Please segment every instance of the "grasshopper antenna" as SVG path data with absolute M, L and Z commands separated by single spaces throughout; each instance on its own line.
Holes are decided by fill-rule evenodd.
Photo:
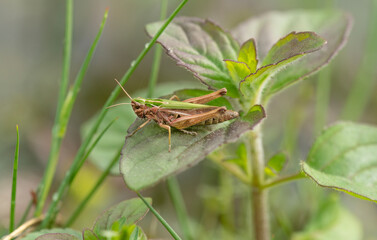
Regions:
M 119 82 L 117 79 L 114 79 L 121 88 L 125 94 L 129 97 L 132 102 L 133 100 L 131 96 L 130 96 Z
M 127 105 L 132 103 L 118 103 L 120 104 L 116 104 L 106 107 L 106 109 L 107 109 L 121 105 Z

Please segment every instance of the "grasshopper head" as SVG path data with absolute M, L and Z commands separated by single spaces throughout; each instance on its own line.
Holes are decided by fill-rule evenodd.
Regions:
M 133 100 L 131 101 L 131 105 L 133 109 L 133 110 L 138 117 L 141 118 L 145 118 L 144 108 L 145 105 Z

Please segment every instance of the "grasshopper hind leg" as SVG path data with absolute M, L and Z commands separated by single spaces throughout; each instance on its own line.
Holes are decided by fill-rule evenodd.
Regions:
M 159 123 L 159 125 L 160 127 L 165 129 L 168 130 L 169 138 L 168 137 L 169 145 L 169 153 L 171 150 L 171 127 L 168 125 L 164 125 L 166 124 Z
M 197 134 L 197 132 L 185 130 L 186 129 L 177 129 L 180 131 L 186 134 L 193 135 L 191 136 L 196 136 Z

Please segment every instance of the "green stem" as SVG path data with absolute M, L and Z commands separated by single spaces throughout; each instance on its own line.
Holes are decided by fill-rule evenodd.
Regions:
M 193 239 L 191 234 L 188 216 L 184 201 L 182 194 L 180 190 L 179 184 L 175 176 L 167 178 L 167 182 L 168 190 L 175 209 L 177 214 L 178 220 L 179 223 L 183 233 L 184 239 L 189 240 Z
M 278 178 L 266 183 L 261 187 L 264 189 L 270 188 L 275 186 L 278 185 L 300 179 L 305 178 L 305 176 L 302 172 L 295 174 Z
M 153 63 L 150 77 L 148 87 L 148 92 L 147 97 L 153 97 L 156 84 L 159 72 L 161 59 L 162 51 L 162 47 L 157 45 L 156 44 L 155 49 Z M 166 17 L 168 2 L 167 0 L 162 0 L 161 3 L 160 20 L 162 20 L 166 18 Z
M 10 213 L 9 232 L 13 232 L 14 228 L 15 213 L 16 199 L 17 179 L 18 168 L 19 152 L 19 133 L 18 124 L 16 127 L 17 135 L 16 146 L 14 158 L 13 169 L 12 189 L 11 198 Z
M 181 238 L 179 236 L 162 217 L 153 207 L 149 204 L 139 192 L 136 192 L 139 197 L 145 204 L 156 217 L 167 230 L 175 240 L 181 240 Z
M 262 139 L 261 125 L 257 125 L 254 130 L 249 133 L 250 141 L 251 160 L 252 174 L 252 181 L 253 185 L 252 192 L 252 198 L 253 218 L 255 237 L 256 240 L 270 240 L 269 212 L 268 214 L 268 198 L 267 191 L 263 189 L 264 181 L 264 151 Z
M 58 101 L 57 109 L 55 117 L 55 119 L 59 119 L 60 111 L 66 95 L 68 87 L 69 81 L 70 67 L 72 48 L 73 23 L 73 0 L 66 0 L 66 10 L 65 37 L 64 42 L 63 59 L 63 63 L 62 76 L 59 94 Z
M 59 134 L 57 130 L 60 124 L 60 117 L 61 111 L 66 94 L 69 82 L 70 65 L 72 48 L 73 17 L 73 0 L 66 0 L 66 24 L 64 45 L 63 56 L 63 66 L 61 82 L 57 106 L 52 134 L 50 153 L 45 173 L 37 191 L 38 196 L 38 200 L 35 212 L 35 216 L 39 216 L 42 212 L 44 205 L 46 199 L 51 186 L 52 180 L 54 176 L 58 160 L 60 148 L 62 142 L 62 138 Z
M 89 201 L 91 199 L 102 184 L 110 172 L 114 165 L 118 162 L 121 149 L 120 149 L 116 155 L 105 170 L 102 173 L 100 177 L 96 183 L 91 190 L 79 205 L 68 220 L 64 226 L 66 228 L 72 225 L 77 218 L 85 207 Z
M 113 104 L 113 103 L 118 96 L 121 90 L 120 88 L 115 88 L 112 92 L 101 110 L 98 117 L 92 127 L 87 136 L 84 140 L 77 153 L 70 168 L 59 187 L 57 192 L 54 195 L 53 200 L 48 210 L 45 218 L 41 225 L 42 228 L 52 223 L 52 222 L 55 217 L 55 213 L 57 206 L 61 199 L 66 189 L 70 184 L 73 180 L 79 170 L 78 166 L 82 165 L 81 161 L 82 161 L 84 155 L 87 148 L 98 128 L 105 116 L 108 110 L 107 107 Z M 181 3 L 171 15 L 148 44 L 146 46 L 135 61 L 128 70 L 123 77 L 120 82 L 123 86 L 126 83 L 141 61 L 168 25 L 174 18 L 182 8 L 186 4 L 188 0 L 183 0 Z

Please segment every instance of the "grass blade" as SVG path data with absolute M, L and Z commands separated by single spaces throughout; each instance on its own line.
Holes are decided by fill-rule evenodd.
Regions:
M 148 92 L 147 96 L 148 98 L 153 97 L 156 84 L 160 67 L 160 64 L 162 52 L 162 47 L 156 44 L 155 49 L 153 63 L 150 77 L 148 87 Z M 165 19 L 167 10 L 168 2 L 167 0 L 162 0 L 161 4 L 160 19 L 161 20 Z
M 149 204 L 139 192 L 136 192 L 139 197 L 145 204 L 156 217 L 167 230 L 175 240 L 181 240 L 181 239 L 178 235 L 170 226 L 162 217 L 153 207 Z
M 63 60 L 63 66 L 61 82 L 59 93 L 58 102 L 56 113 L 55 120 L 59 118 L 61 108 L 66 95 L 69 82 L 70 67 L 71 61 L 72 46 L 73 24 L 73 0 L 66 0 L 66 10 L 65 37 L 64 41 Z
M 63 56 L 63 68 L 58 100 L 53 129 L 57 129 L 59 125 L 60 114 L 63 103 L 66 96 L 69 82 L 70 65 L 71 59 L 72 45 L 73 23 L 73 0 L 66 0 L 66 15 L 65 34 Z M 56 131 L 52 131 L 52 139 L 49 158 L 45 173 L 41 182 L 38 187 L 38 198 L 39 200 L 36 207 L 35 215 L 38 216 L 40 215 L 48 192 L 50 187 L 51 183 L 55 170 L 61 143 L 61 140 L 56 133 Z
M 55 217 L 55 213 L 57 206 L 61 199 L 66 189 L 72 181 L 76 175 L 78 171 L 78 166 L 82 165 L 82 157 L 85 153 L 86 149 L 91 141 L 98 128 L 105 116 L 108 110 L 107 107 L 113 104 L 113 103 L 120 92 L 120 88 L 114 89 L 109 97 L 105 103 L 95 123 L 80 147 L 78 152 L 72 164 L 70 169 L 67 173 L 59 187 L 47 212 L 44 220 L 41 225 L 42 228 L 50 225 Z M 183 0 L 179 6 L 176 9 L 170 16 L 165 23 L 158 32 L 146 46 L 128 70 L 123 77 L 120 82 L 123 86 L 126 83 L 141 61 L 168 25 L 174 18 L 182 8 L 186 4 L 188 0 Z M 75 169 L 76 171 L 69 171 Z
M 65 225 L 65 227 L 69 227 L 77 218 L 88 202 L 101 185 L 110 172 L 111 168 L 115 165 L 114 164 L 118 162 L 121 149 L 119 149 L 119 154 L 117 154 L 106 169 L 102 173 L 96 184 L 95 184 L 91 190 L 77 208 L 68 220 Z M 96 139 L 95 141 L 90 147 L 87 153 L 84 158 L 86 160 L 91 153 L 94 148 L 102 137 L 117 119 L 114 119 L 113 121 L 109 123 L 106 127 Z M 80 162 L 84 163 L 84 160 Z
M 179 184 L 176 178 L 177 177 L 172 176 L 167 179 L 167 184 L 169 193 L 177 214 L 178 220 L 184 236 L 184 239 L 189 240 L 193 239 L 190 229 L 189 221 L 187 212 L 182 194 L 180 190 Z
M 11 232 L 14 230 L 15 214 L 16 197 L 17 179 L 18 168 L 19 152 L 19 132 L 18 125 L 16 126 L 17 132 L 17 136 L 15 153 L 13 167 L 13 172 L 12 187 L 11 202 L 10 211 L 10 215 L 9 232 Z
M 71 226 L 85 207 L 89 201 L 93 196 L 102 184 L 110 172 L 111 168 L 117 163 L 119 159 L 119 155 L 115 156 L 113 159 L 105 170 L 106 171 L 103 171 L 100 177 L 89 193 L 87 195 L 82 201 L 73 213 L 64 226 L 67 227 Z M 120 154 L 121 150 L 120 148 L 119 150 L 119 154 Z
M 44 177 L 39 187 L 38 196 L 38 200 L 35 213 L 35 216 L 39 216 L 41 213 L 49 191 L 56 169 L 57 164 L 59 157 L 60 146 L 65 135 L 66 130 L 73 106 L 85 75 L 94 53 L 106 22 L 108 14 L 108 10 L 106 10 L 98 33 L 83 63 L 75 80 L 74 85 L 69 91 L 61 107 L 60 112 L 57 123 L 53 129 L 53 137 L 48 164 L 45 172 Z

